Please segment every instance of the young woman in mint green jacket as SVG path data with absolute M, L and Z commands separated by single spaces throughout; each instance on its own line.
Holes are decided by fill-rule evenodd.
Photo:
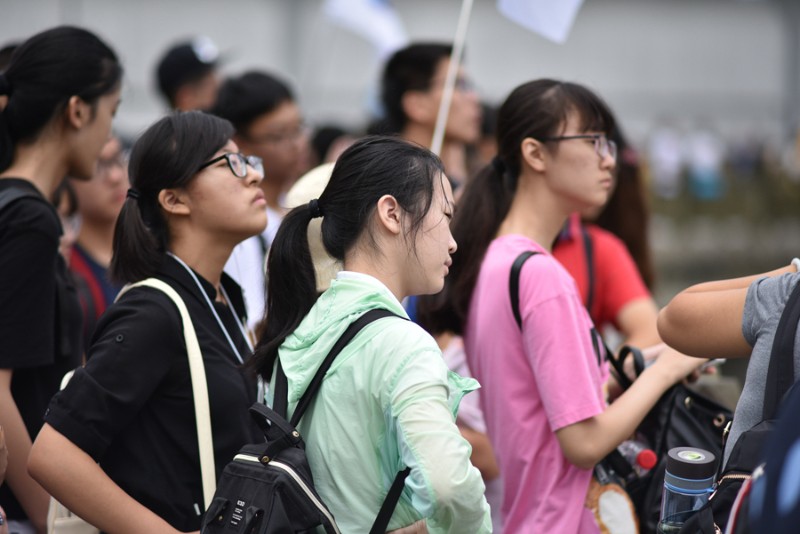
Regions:
M 284 220 L 272 246 L 268 263 L 268 298 L 265 327 L 256 352 L 256 367 L 270 381 L 278 358 L 288 380 L 288 411 L 290 415 L 320 364 L 347 326 L 368 310 L 381 307 L 407 319 L 400 301 L 408 295 L 431 294 L 441 290 L 456 246 L 448 226 L 453 212 L 452 191 L 439 159 L 428 150 L 394 138 L 372 136 L 357 143 L 342 154 L 321 197 L 293 210 Z M 491 533 L 491 523 L 480 473 L 469 463 L 470 448 L 453 422 L 461 396 L 479 386 L 474 380 L 462 378 L 448 371 L 434 339 L 411 321 L 389 317 L 370 323 L 343 349 L 327 373 L 315 400 L 299 423 L 317 490 L 330 508 L 342 533 L 367 533 L 398 471 L 410 466 L 411 471 L 389 525 L 389 531 L 444 533 Z M 325 292 L 318 296 L 307 236 L 309 221 L 322 216 L 322 242 L 331 256 L 343 262 L 344 268 Z

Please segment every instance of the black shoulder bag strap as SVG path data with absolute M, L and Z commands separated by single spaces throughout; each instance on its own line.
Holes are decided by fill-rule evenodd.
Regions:
M 595 284 L 595 273 L 594 264 L 593 243 L 591 237 L 586 227 L 581 222 L 581 230 L 585 252 L 587 273 L 587 280 L 588 284 L 586 305 L 587 310 L 591 313 L 594 300 Z
M 292 428 L 296 427 L 300 419 L 307 409 L 318 391 L 325 375 L 340 352 L 362 329 L 370 323 L 385 317 L 401 317 L 394 313 L 384 309 L 373 309 L 366 312 L 350 325 L 336 342 L 315 374 L 308 387 L 299 401 L 290 421 Z M 404 488 L 404 483 L 411 470 L 407 468 L 398 472 L 371 529 L 370 534 L 385 533 L 386 529 Z M 288 399 L 288 381 L 277 359 L 274 404 L 277 413 L 286 418 Z
M 41 198 L 32 192 L 16 187 L 11 187 L 0 191 L 0 211 L 13 202 L 19 199 L 27 197 L 41 199 Z
M 787 300 L 776 331 L 771 353 L 764 397 L 762 420 L 774 419 L 781 401 L 794 383 L 794 349 L 796 334 L 800 317 L 800 282 L 798 282 Z
M 525 262 L 532 256 L 540 253 L 532 251 L 527 251 L 521 253 L 514 261 L 511 268 L 509 280 L 509 294 L 510 296 L 512 309 L 516 322 L 521 329 L 522 326 L 522 321 L 519 300 L 519 289 L 521 270 Z
M 512 265 L 509 282 L 509 288 L 512 307 L 515 319 L 519 327 L 523 327 L 519 305 L 519 285 L 521 270 L 523 263 L 538 252 L 527 251 L 522 253 L 517 257 Z M 613 449 L 601 462 L 609 463 L 621 476 L 626 477 L 632 472 L 632 467 L 617 449 Z M 624 357 L 619 361 L 615 359 L 603 340 L 603 345 L 607 359 L 613 364 L 619 363 L 617 370 L 620 376 L 627 380 L 626 388 L 630 385 L 630 381 L 622 370 L 622 363 Z M 635 365 L 638 371 L 645 366 L 638 349 L 627 349 L 635 359 Z M 599 334 L 592 329 L 591 333 L 595 351 L 600 359 L 598 341 Z M 587 250 L 587 258 L 591 259 L 591 244 Z

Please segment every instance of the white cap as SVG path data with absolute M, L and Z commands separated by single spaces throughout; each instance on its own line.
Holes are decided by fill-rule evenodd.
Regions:
M 343 267 L 341 263 L 327 253 L 322 242 L 321 227 L 323 218 L 312 219 L 308 228 L 308 241 L 316 276 L 317 291 L 322 292 L 328 289 L 332 280 Z M 291 209 L 307 203 L 311 200 L 319 198 L 326 186 L 330 178 L 335 163 L 325 163 L 309 171 L 296 181 L 285 197 L 284 206 Z

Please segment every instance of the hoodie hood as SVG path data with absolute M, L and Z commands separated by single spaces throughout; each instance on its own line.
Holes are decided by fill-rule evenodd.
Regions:
M 386 286 L 374 277 L 359 273 L 341 272 L 333 282 L 329 289 L 323 293 L 295 331 L 286 338 L 278 351 L 281 364 L 288 381 L 288 405 L 292 409 L 307 387 L 325 357 L 350 324 L 370 309 L 385 309 L 407 319 L 408 315 L 402 305 Z M 338 356 L 327 373 L 335 371 L 339 362 Z

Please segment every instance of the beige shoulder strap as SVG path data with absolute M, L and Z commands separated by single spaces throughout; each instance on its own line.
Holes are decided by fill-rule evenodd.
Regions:
M 216 489 L 216 475 L 207 384 L 202 356 L 193 323 L 183 300 L 177 292 L 168 284 L 155 278 L 150 278 L 133 284 L 127 285 L 120 291 L 117 300 L 126 292 L 135 287 L 146 286 L 162 291 L 174 302 L 180 313 L 182 319 L 185 341 L 188 355 L 194 402 L 204 500 L 204 509 L 208 508 Z

